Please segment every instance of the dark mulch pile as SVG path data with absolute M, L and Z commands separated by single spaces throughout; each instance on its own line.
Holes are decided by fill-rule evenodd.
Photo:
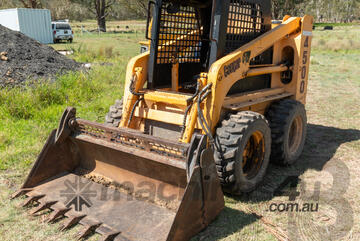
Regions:
M 28 81 L 43 79 L 54 80 L 57 74 L 62 74 L 68 71 L 73 71 L 81 68 L 81 64 L 60 54 L 51 47 L 40 43 L 30 38 L 19 32 L 13 31 L 1 25 L 0 26 L 0 87 L 9 86 L 21 85 Z

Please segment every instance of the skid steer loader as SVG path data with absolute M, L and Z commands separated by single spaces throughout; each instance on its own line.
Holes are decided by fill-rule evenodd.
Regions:
M 67 108 L 63 115 L 58 128 L 52 132 L 21 189 L 13 197 L 26 196 L 23 206 L 34 205 L 33 214 L 49 210 L 53 211 L 48 218 L 50 223 L 65 217 L 62 230 L 79 223 L 86 227 L 79 235 L 81 239 L 94 232 L 103 234 L 104 240 L 187 240 L 205 228 L 220 213 L 224 206 L 223 192 L 237 194 L 254 190 L 260 183 L 265 174 L 269 161 L 287 165 L 292 164 L 299 156 L 303 149 L 306 132 L 306 120 L 305 105 L 313 21 L 311 16 L 297 17 L 285 16 L 282 21 L 271 22 L 270 0 L 150 0 L 146 36 L 150 43 L 150 50 L 135 57 L 128 64 L 123 99 L 112 106 L 104 125 L 77 118 L 75 108 Z

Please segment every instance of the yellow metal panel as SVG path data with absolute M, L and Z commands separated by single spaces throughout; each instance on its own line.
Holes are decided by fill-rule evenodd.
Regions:
M 305 104 L 307 91 L 310 61 L 311 49 L 311 45 L 313 34 L 312 36 L 313 17 L 306 15 L 302 18 L 301 38 L 297 39 L 296 43 L 300 51 L 299 65 L 298 72 L 298 77 L 296 90 L 296 94 L 295 98 Z
M 225 109 L 234 110 L 232 111 L 240 110 L 243 108 L 248 107 L 265 102 L 270 101 L 281 99 L 292 96 L 293 95 L 292 93 L 284 92 L 285 93 L 274 94 L 258 98 L 257 98 L 253 100 L 244 101 L 239 103 L 236 103 L 224 106 Z
M 137 91 L 142 88 L 147 78 L 148 64 L 149 56 L 149 52 L 146 52 L 131 59 L 127 67 L 125 86 L 123 101 L 124 99 L 124 106 L 122 119 L 119 127 L 128 127 L 127 124 L 131 113 L 132 107 L 135 103 L 139 97 L 130 93 L 129 89 L 131 84 L 132 79 L 136 76 L 137 80 L 136 82 L 135 91 Z
M 179 62 L 176 60 L 174 60 L 174 63 L 172 65 L 172 91 L 176 91 L 176 93 L 179 89 Z
M 147 91 L 146 93 L 145 91 L 144 99 L 147 100 L 157 102 L 167 103 L 173 105 L 183 106 L 187 106 L 187 100 L 191 95 L 182 94 L 178 93 L 173 93 L 162 91 Z
M 273 89 L 267 89 L 256 91 L 252 91 L 234 95 L 229 96 L 225 98 L 224 102 L 224 106 L 229 106 L 229 105 L 241 103 L 241 102 L 254 101 L 257 99 L 262 98 L 267 96 L 280 94 L 285 92 L 285 89 L 283 88 L 275 88 Z
M 265 115 L 265 111 L 266 111 L 273 101 L 266 101 L 258 104 L 254 104 L 250 106 L 247 106 L 237 110 L 235 111 L 251 111 L 259 113 Z
M 213 84 L 211 97 L 207 99 L 205 113 L 207 113 L 206 118 L 210 125 L 213 132 L 220 118 L 221 109 L 225 98 L 229 90 L 235 82 L 245 77 L 246 73 L 249 69 L 249 61 L 260 54 L 280 40 L 287 37 L 292 33 L 300 30 L 300 24 L 301 18 L 291 17 L 275 28 L 266 33 L 238 49 L 232 53 L 217 61 L 211 66 L 208 77 L 208 81 Z
M 163 111 L 145 108 L 141 108 L 137 107 L 135 110 L 134 116 L 142 118 L 154 120 L 177 125 L 182 125 L 182 121 L 184 116 L 183 114 L 173 113 L 167 111 Z
M 175 125 L 182 126 L 183 124 L 184 114 L 175 113 L 167 111 L 163 111 L 146 108 L 137 107 L 135 110 L 134 115 L 136 117 L 153 120 Z M 200 127 L 199 123 L 195 123 L 195 128 L 199 129 Z M 191 119 L 188 115 L 187 120 Z

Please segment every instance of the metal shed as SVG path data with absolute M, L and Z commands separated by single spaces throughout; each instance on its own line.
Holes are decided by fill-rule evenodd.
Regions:
M 44 44 L 53 43 L 53 38 L 51 26 L 51 15 L 50 10 L 44 9 L 30 9 L 19 8 L 15 9 L 10 9 L 0 10 L 0 24 L 10 29 L 15 31 L 19 31 L 24 34 Z

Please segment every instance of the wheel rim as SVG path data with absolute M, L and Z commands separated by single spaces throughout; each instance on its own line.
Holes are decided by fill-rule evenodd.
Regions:
M 295 154 L 300 146 L 302 141 L 302 137 L 303 129 L 304 128 L 301 116 L 296 116 L 291 124 L 291 126 L 289 132 L 288 146 L 290 155 L 291 155 Z
M 265 153 L 265 147 L 264 136 L 260 131 L 256 131 L 250 136 L 249 140 L 248 140 L 243 153 L 243 158 L 242 167 L 244 175 L 246 178 L 250 179 L 252 178 L 258 174 L 261 168 L 264 159 Z

